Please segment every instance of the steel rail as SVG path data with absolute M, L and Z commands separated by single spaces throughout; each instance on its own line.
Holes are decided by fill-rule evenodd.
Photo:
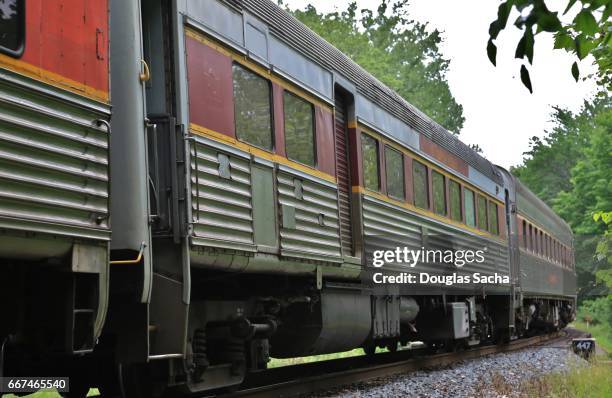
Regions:
M 442 367 L 468 359 L 473 359 L 488 355 L 514 351 L 564 338 L 566 332 L 556 332 L 550 334 L 515 340 L 505 344 L 484 346 L 462 351 L 438 354 L 428 356 L 405 358 L 406 351 L 386 354 L 379 354 L 371 358 L 363 356 L 325 361 L 301 365 L 297 365 L 275 368 L 253 374 L 245 381 L 243 389 L 229 394 L 217 395 L 218 398 L 255 398 L 288 397 L 316 392 L 354 383 L 392 375 L 430 368 Z M 403 353 L 404 359 L 399 358 Z

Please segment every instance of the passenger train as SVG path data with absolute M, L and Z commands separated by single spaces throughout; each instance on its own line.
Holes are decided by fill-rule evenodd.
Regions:
M 70 397 L 82 397 L 94 385 L 106 396 L 145 397 L 212 391 L 240 386 L 247 374 L 265 369 L 270 358 L 286 358 L 344 351 L 360 347 L 372 355 L 378 346 L 393 350 L 412 341 L 424 341 L 433 351 L 493 343 L 564 327 L 574 316 L 576 300 L 572 234 L 568 225 L 506 170 L 489 162 L 270 0 L 0 0 L 0 376 L 70 376 Z M 485 262 L 465 265 L 464 271 L 507 276 L 508 283 L 477 287 L 442 286 L 438 289 L 384 287 L 381 293 L 363 283 L 372 249 L 393 247 L 486 248 Z M 449 272 L 444 264 L 426 263 L 419 269 L 432 275 Z

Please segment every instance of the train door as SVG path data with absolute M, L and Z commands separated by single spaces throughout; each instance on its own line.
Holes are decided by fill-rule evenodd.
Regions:
M 505 188 L 505 220 L 506 226 L 508 247 L 509 269 L 511 284 L 509 324 L 514 335 L 517 328 L 515 322 L 516 310 L 521 306 L 520 291 L 519 245 L 518 238 L 518 228 L 516 214 L 516 195 L 514 190 Z M 506 173 L 504 173 L 506 186 L 512 187 L 512 178 Z
M 338 185 L 338 201 L 340 234 L 342 253 L 345 256 L 353 256 L 354 252 L 351 201 L 351 177 L 349 153 L 348 126 L 348 107 L 347 96 L 336 88 L 335 99 L 335 127 L 336 165 Z
M 175 79 L 172 2 L 163 0 L 142 0 L 143 54 L 146 65 L 145 88 L 148 125 L 147 134 L 148 170 L 148 180 L 153 257 L 153 274 L 149 312 L 149 360 L 180 357 L 184 352 L 186 322 L 188 309 L 188 286 L 185 282 L 185 269 L 189 267 L 186 253 L 185 228 L 185 151 L 181 126 L 177 123 L 174 84 Z

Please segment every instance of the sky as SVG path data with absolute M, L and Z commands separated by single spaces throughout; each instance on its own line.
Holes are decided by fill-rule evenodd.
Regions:
M 553 105 L 578 112 L 585 99 L 591 98 L 597 89 L 593 80 L 575 82 L 570 72 L 574 57 L 561 50 L 553 50 L 553 38 L 549 33 L 543 33 L 536 36 L 534 63 L 529 69 L 534 90 L 533 95 L 522 85 L 519 74 L 520 62 L 514 59 L 514 51 L 522 33 L 510 23 L 519 15 L 514 10 L 509 19 L 508 27 L 500 35 L 496 42 L 498 49 L 496 68 L 487 59 L 486 50 L 489 24 L 495 19 L 500 1 L 488 0 L 459 1 L 453 0 L 411 0 L 408 10 L 412 18 L 423 23 L 428 22 L 430 29 L 437 29 L 443 33 L 444 42 L 441 46 L 441 52 L 450 62 L 447 78 L 451 91 L 457 102 L 463 105 L 465 124 L 458 138 L 468 144 L 478 144 L 483 150 L 483 155 L 493 163 L 506 167 L 520 164 L 524 153 L 529 150 L 529 139 L 534 136 L 543 137 L 546 130 L 552 129 L 551 114 Z M 349 0 L 332 1 L 320 0 L 284 0 L 291 9 L 303 8 L 310 2 L 321 12 L 327 12 L 346 9 Z M 582 76 L 595 71 L 591 58 L 587 57 L 578 65 Z M 376 10 L 379 0 L 357 0 L 358 9 L 365 8 Z M 563 1 L 546 1 L 552 11 L 563 11 Z M 571 10 L 567 17 L 571 18 L 575 11 Z

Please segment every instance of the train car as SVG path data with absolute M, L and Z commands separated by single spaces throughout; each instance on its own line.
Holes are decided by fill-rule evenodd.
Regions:
M 104 324 L 107 302 L 110 230 L 109 215 L 109 123 L 110 115 L 107 1 L 85 2 L 78 0 L 49 1 L 35 0 L 7 0 L 0 3 L 0 313 L 1 375 L 23 374 L 70 375 L 74 370 L 72 359 L 92 352 Z
M 517 282 L 522 299 L 523 308 L 517 316 L 519 319 L 517 329 L 522 333 L 528 332 L 530 325 L 536 327 L 558 325 L 565 325 L 573 320 L 576 302 L 576 277 L 573 250 L 573 238 L 570 226 L 551 210 L 548 206 L 517 179 L 513 178 L 516 195 L 516 215 L 512 222 L 516 224 L 516 229 L 514 246 L 518 256 L 517 264 L 520 270 L 520 276 Z
M 561 327 L 571 318 L 574 299 L 571 266 L 521 244 L 520 225 L 525 220 L 550 235 L 550 253 L 564 245 L 567 262 L 572 257 L 570 230 L 510 174 L 490 163 L 269 0 L 153 0 L 82 3 L 75 0 L 70 11 L 96 9 L 95 19 L 80 15 L 88 28 L 105 19 L 108 6 L 110 24 L 94 28 L 95 50 L 111 41 L 109 50 L 94 57 L 99 66 L 109 61 L 111 95 L 104 98 L 87 97 L 101 92 L 61 86 L 61 98 L 92 104 L 107 112 L 79 125 L 82 140 L 105 137 L 104 180 L 105 215 L 112 215 L 112 235 L 107 218 L 91 213 L 105 239 L 84 235 L 25 229 L 19 247 L 10 231 L 0 237 L 0 254 L 7 255 L 8 283 L 16 294 L 18 276 L 29 271 L 45 288 L 24 302 L 56 310 L 67 306 L 44 297 L 69 291 L 46 275 L 57 269 L 57 278 L 96 280 L 86 291 L 97 294 L 96 306 L 73 308 L 74 314 L 86 309 L 98 316 L 89 336 L 94 342 L 77 361 L 81 386 L 98 385 L 104 394 L 143 397 L 211 391 L 240 385 L 248 373 L 265 369 L 270 357 L 284 358 L 343 351 L 360 347 L 372 355 L 376 347 L 390 348 L 419 339 L 435 350 L 504 341 L 526 333 Z M 403 286 L 384 285 L 377 290 L 367 284 L 374 251 L 399 247 L 461 251 L 476 248 L 486 251 L 483 261 L 456 269 L 440 260 L 422 264 L 418 270 L 434 276 L 481 273 L 499 275 L 500 283 L 477 285 Z M 23 374 L 34 367 L 11 365 L 29 359 L 15 337 L 36 330 L 44 337 L 49 333 L 41 311 L 9 307 L 2 310 L 29 315 L 30 323 L 16 322 L 4 332 L 12 359 L 8 371 Z M 35 142 L 32 135 L 11 143 L 17 151 L 60 151 L 62 156 L 77 155 L 53 143 Z M 27 215 L 39 208 L 25 201 L 45 192 L 61 192 L 69 183 L 52 181 L 53 187 L 35 187 L 16 204 Z M 60 133 L 52 116 L 61 106 L 55 103 L 43 109 L 39 102 L 35 109 L 45 134 Z M 79 204 L 82 208 L 100 203 L 89 176 L 79 187 L 88 191 Z M 17 86 L 14 102 L 22 106 L 33 104 L 32 86 Z M 111 256 L 100 260 L 98 268 L 83 268 L 94 256 L 92 247 L 109 250 Z M 26 4 L 25 22 L 43 8 L 42 2 L 17 0 L 14 5 Z M 70 201 L 61 196 L 40 211 L 52 217 Z M 29 260 L 27 256 L 44 247 L 63 251 Z M 91 159 L 99 148 L 79 147 L 81 159 Z M 48 81 L 40 101 L 48 101 L 55 82 Z M 8 85 L 11 68 L 3 64 L 1 85 Z M 100 168 L 80 162 L 80 173 L 92 173 Z M 38 162 L 12 168 L 13 175 L 37 166 Z M 30 40 L 51 36 L 27 33 L 24 61 Z M 62 58 L 64 45 L 44 49 Z M 390 271 L 401 274 L 407 267 L 390 263 Z M 40 85 L 45 81 L 40 75 L 28 83 Z M 90 70 L 88 54 L 78 58 Z M 45 26 L 32 20 L 26 30 Z M 29 290 L 33 279 L 22 281 Z M 113 112 L 108 126 L 109 101 Z M 69 62 L 57 62 L 67 71 Z

